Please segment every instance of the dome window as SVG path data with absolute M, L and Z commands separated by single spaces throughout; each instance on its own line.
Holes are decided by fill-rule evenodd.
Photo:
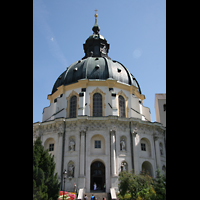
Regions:
M 102 95 L 99 93 L 95 93 L 93 96 L 93 116 L 96 117 L 101 117 L 102 115 Z
M 98 69 L 101 67 L 98 65 L 96 65 L 95 68 Z
M 121 69 L 117 68 L 117 70 L 120 74 L 121 70 Z
M 70 102 L 70 113 L 69 117 L 71 118 L 75 118 L 77 113 L 77 98 L 75 95 L 71 97 Z
M 125 117 L 125 100 L 123 96 L 121 95 L 119 95 L 119 117 Z

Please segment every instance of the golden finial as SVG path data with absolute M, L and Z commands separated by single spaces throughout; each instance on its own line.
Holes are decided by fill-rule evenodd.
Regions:
M 94 33 L 98 34 L 98 33 L 100 30 L 100 28 L 97 23 L 97 18 L 98 14 L 97 13 L 97 9 L 95 9 L 95 16 L 94 14 L 95 18 L 95 24 L 92 29 Z
M 94 15 L 96 19 L 98 17 L 97 10 L 96 8 L 95 10 L 95 15 Z

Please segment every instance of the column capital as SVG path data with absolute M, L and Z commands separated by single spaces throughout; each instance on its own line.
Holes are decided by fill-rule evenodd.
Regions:
M 159 137 L 158 135 L 154 133 L 153 136 L 155 141 L 156 141 L 160 138 Z
M 110 131 L 110 134 L 115 134 L 116 130 L 112 129 L 110 129 L 109 133 Z
M 63 132 L 58 132 L 58 136 L 61 137 L 63 136 Z
M 87 127 L 84 128 L 83 127 L 80 131 L 80 134 L 83 135 L 85 135 L 87 130 Z

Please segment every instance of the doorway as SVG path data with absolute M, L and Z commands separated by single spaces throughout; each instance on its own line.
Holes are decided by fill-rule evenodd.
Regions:
M 105 182 L 105 165 L 101 162 L 100 161 L 96 161 L 91 164 L 91 174 L 90 174 L 91 176 L 90 177 L 91 177 L 91 181 L 90 181 L 90 190 L 91 190 L 95 192 L 95 191 L 103 191 L 104 187 L 103 187 Z M 96 190 L 94 191 L 94 183 L 96 183 Z

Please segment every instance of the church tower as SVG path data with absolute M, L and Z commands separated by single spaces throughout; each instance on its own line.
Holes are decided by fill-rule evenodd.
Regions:
M 166 154 L 164 142 L 164 137 L 165 127 L 159 123 L 152 123 L 149 108 L 143 106 L 143 101 L 145 98 L 141 91 L 140 85 L 136 79 L 123 64 L 118 61 L 111 59 L 108 55 L 110 45 L 107 41 L 100 33 L 100 28 L 97 22 L 97 14 L 95 14 L 95 23 L 92 28 L 93 34 L 88 37 L 83 45 L 84 52 L 85 54 L 83 58 L 73 63 L 58 77 L 53 86 L 52 91 L 48 96 L 50 102 L 49 106 L 44 108 L 42 122 L 33 123 L 33 141 L 40 136 L 45 149 L 49 149 L 49 153 L 53 155 L 56 163 L 56 171 L 63 190 L 63 171 L 67 169 L 67 179 L 65 183 L 65 190 L 69 191 L 73 190 L 74 183 L 76 183 L 79 193 L 83 192 L 92 192 L 96 182 L 98 192 L 104 190 L 105 183 L 105 193 L 110 193 L 110 191 L 118 192 L 118 176 L 120 171 L 129 171 L 133 170 L 137 175 L 143 170 L 148 171 L 151 176 L 155 177 L 155 171 L 157 167 L 164 171 L 166 168 Z

